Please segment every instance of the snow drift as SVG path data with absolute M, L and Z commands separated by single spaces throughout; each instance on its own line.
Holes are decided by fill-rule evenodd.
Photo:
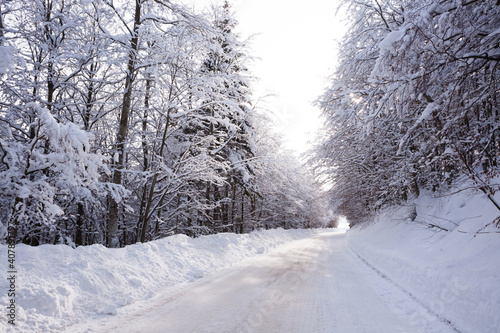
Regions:
M 57 332 L 65 327 L 97 314 L 116 314 L 117 309 L 133 302 L 150 298 L 160 289 L 197 279 L 216 271 L 234 265 L 246 258 L 260 254 L 287 242 L 311 236 L 317 230 L 291 230 L 275 229 L 240 235 L 224 233 L 201 237 L 193 239 L 183 235 L 176 235 L 148 243 L 131 245 L 121 249 L 108 249 L 101 245 L 93 245 L 74 249 L 65 245 L 45 245 L 34 247 L 23 245 L 16 245 L 16 263 L 18 274 L 16 297 L 17 308 L 16 327 L 7 324 L 6 311 L 0 312 L 0 333 L 7 329 L 22 332 Z M 5 292 L 0 299 L 0 306 L 5 309 L 9 301 Z M 7 272 L 7 260 L 1 260 L 0 268 L 3 272 Z M 2 290 L 8 290 L 8 280 L 2 279 Z M 8 246 L 2 245 L 0 251 L 6 255 Z
M 500 214 L 485 196 L 464 191 L 449 197 L 434 198 L 428 193 L 421 196 L 415 203 L 415 207 L 399 207 L 387 209 L 379 214 L 374 223 L 364 226 L 358 226 L 348 231 L 348 245 L 361 258 L 420 302 L 429 312 L 412 314 L 411 319 L 415 326 L 420 326 L 438 319 L 429 313 L 437 314 L 442 320 L 450 322 L 459 332 L 499 332 L 500 321 L 500 233 L 491 223 Z M 409 218 L 416 207 L 417 216 L 413 222 Z

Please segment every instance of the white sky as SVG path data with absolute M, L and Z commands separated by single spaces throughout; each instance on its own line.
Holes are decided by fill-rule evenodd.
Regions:
M 327 85 L 327 77 L 332 74 L 337 60 L 336 56 L 337 40 L 340 40 L 345 30 L 345 24 L 336 13 L 338 0 L 310 0 L 306 1 L 274 0 L 231 0 L 233 10 L 239 23 L 238 30 L 243 38 L 256 34 L 251 45 L 252 56 L 259 58 L 250 67 L 251 73 L 260 79 L 254 88 L 254 98 L 271 94 L 275 96 L 266 98 L 265 107 L 271 111 L 278 131 L 283 133 L 286 147 L 301 153 L 308 149 L 307 141 L 313 140 L 316 130 L 320 127 L 319 110 L 310 104 L 320 96 Z M 205 0 L 191 0 L 197 6 L 203 3 L 218 2 Z

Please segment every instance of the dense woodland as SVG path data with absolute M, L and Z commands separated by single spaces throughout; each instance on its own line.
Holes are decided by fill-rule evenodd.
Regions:
M 322 173 L 323 181 L 328 184 L 331 203 L 353 223 L 367 221 L 382 207 L 394 204 L 403 204 L 416 197 L 424 190 L 440 195 L 452 192 L 459 186 L 472 188 L 488 197 L 491 203 L 500 209 L 493 196 L 500 188 L 500 2 L 496 0 L 343 0 L 342 7 L 348 14 L 350 27 L 340 47 L 340 59 L 330 85 L 318 102 L 326 119 L 325 129 L 317 146 L 313 162 Z
M 63 243 L 74 246 L 98 243 L 113 247 L 152 240 L 176 233 L 183 233 L 191 236 L 228 231 L 242 233 L 258 228 L 302 228 L 324 225 L 326 208 L 318 185 L 310 173 L 284 148 L 270 126 L 265 110 L 260 110 L 252 95 L 252 77 L 246 67 L 251 60 L 246 43 L 234 31 L 236 23 L 228 2 L 205 13 L 195 13 L 175 1 L 159 0 L 115 1 L 110 0 L 3 0 L 0 9 L 0 214 L 4 242 L 9 225 L 13 241 L 34 245 Z
M 255 81 L 247 68 L 252 59 L 246 42 L 235 31 L 237 24 L 228 2 L 199 14 L 172 0 L 113 1 L 109 0 L 3 0 L 0 6 L 0 214 L 3 241 L 7 241 L 8 225 L 14 241 L 33 245 L 65 243 L 74 246 L 98 243 L 113 247 L 156 239 L 179 232 L 192 236 L 228 231 L 242 233 L 258 228 L 297 228 L 323 226 L 329 222 L 325 214 L 330 206 L 353 223 L 365 221 L 386 205 L 406 203 L 424 191 L 449 192 L 463 183 L 486 195 L 499 210 L 500 206 L 493 196 L 500 188 L 500 70 L 500 3 L 496 0 L 342 0 L 340 10 L 346 12 L 350 27 L 339 49 L 339 61 L 329 86 L 318 101 L 326 122 L 310 160 L 316 177 L 283 148 L 266 115 L 268 110 L 260 109 L 251 91 Z M 327 189 L 330 202 L 326 205 L 322 191 Z

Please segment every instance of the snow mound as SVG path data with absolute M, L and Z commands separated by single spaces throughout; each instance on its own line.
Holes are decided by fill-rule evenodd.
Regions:
M 318 230 L 291 230 L 275 229 L 258 231 L 241 235 L 226 233 L 199 237 L 194 239 L 183 235 L 176 235 L 148 243 L 131 245 L 121 249 L 109 249 L 101 245 L 73 248 L 63 245 L 45 245 L 34 247 L 23 245 L 16 245 L 16 263 L 18 274 L 16 298 L 17 307 L 15 327 L 7 324 L 6 310 L 0 313 L 0 332 L 4 332 L 7 328 L 16 332 L 57 332 L 86 318 L 95 315 L 115 315 L 119 308 L 134 302 L 151 298 L 157 291 L 177 284 L 190 282 L 240 262 L 245 259 L 294 240 L 305 238 L 319 232 Z M 5 309 L 9 301 L 5 292 L 0 298 L 0 306 Z M 7 260 L 2 260 L 0 268 L 3 272 L 7 272 Z M 5 279 L 2 282 L 2 290 L 8 290 L 9 281 Z M 7 246 L 1 244 L 0 251 L 7 254 Z
M 429 310 L 439 316 L 442 320 L 451 322 L 460 332 L 497 332 L 500 325 L 500 274 L 500 231 L 491 224 L 500 214 L 484 195 L 464 191 L 455 195 L 442 198 L 434 198 L 428 193 L 423 195 L 415 202 L 415 206 L 391 208 L 381 212 L 374 223 L 366 226 L 357 226 L 348 231 L 348 244 L 351 249 L 374 268 L 412 295 Z M 415 326 L 422 327 L 437 318 L 427 313 L 413 313 L 411 319 Z M 417 214 L 413 222 L 409 217 L 415 209 Z

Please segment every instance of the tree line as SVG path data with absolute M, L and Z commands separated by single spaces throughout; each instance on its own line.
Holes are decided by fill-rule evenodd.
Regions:
M 381 208 L 393 204 L 402 204 L 420 195 L 421 191 L 446 192 L 462 184 L 481 192 L 500 210 L 500 206 L 493 196 L 499 189 L 500 163 L 500 29 L 500 3 L 496 0 L 433 0 L 415 1 L 393 0 L 343 0 L 341 9 L 347 13 L 351 27 L 341 43 L 339 64 L 329 86 L 318 101 L 326 120 L 325 128 L 317 145 L 313 162 L 328 185 L 331 201 L 353 224 L 366 221 Z
M 252 77 L 246 67 L 251 59 L 246 42 L 234 30 L 237 24 L 228 2 L 199 14 L 177 2 L 165 0 L 114 1 L 110 0 L 5 0 L 0 5 L 0 214 L 4 239 L 7 225 L 13 226 L 15 241 L 33 245 L 63 243 L 74 246 L 98 243 L 113 247 L 152 240 L 176 233 L 183 233 L 191 236 L 228 231 L 242 233 L 258 228 L 291 228 L 320 226 L 326 221 L 321 212 L 325 211 L 318 184 L 281 145 L 267 125 L 265 110 L 259 110 L 252 99 Z

